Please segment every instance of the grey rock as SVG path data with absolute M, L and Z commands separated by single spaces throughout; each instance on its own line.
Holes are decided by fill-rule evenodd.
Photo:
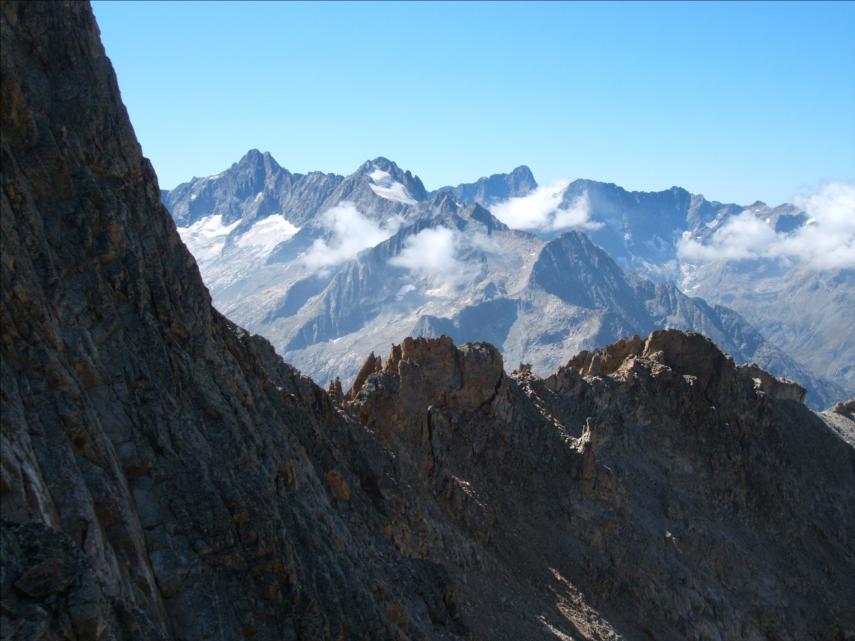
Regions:
M 488 177 L 483 177 L 472 183 L 466 183 L 460 184 L 455 187 L 444 187 L 437 190 L 434 194 L 450 193 L 454 199 L 463 204 L 479 204 L 486 207 L 510 198 L 525 196 L 537 188 L 537 183 L 530 169 L 524 165 L 516 168 L 509 173 L 495 174 Z

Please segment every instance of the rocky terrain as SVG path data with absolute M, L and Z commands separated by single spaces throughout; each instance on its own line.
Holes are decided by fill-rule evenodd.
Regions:
M 850 402 L 818 415 L 802 405 L 805 389 L 751 366 L 738 366 L 704 336 L 669 329 L 580 354 L 545 379 L 523 364 L 508 375 L 499 350 L 483 342 L 456 347 L 450 338 L 406 339 L 385 358 L 370 356 L 348 392 L 333 384 L 326 393 L 278 357 L 268 342 L 239 328 L 213 309 L 194 259 L 179 239 L 150 165 L 141 155 L 88 5 L 74 2 L 5 3 L 0 8 L 3 53 L 0 230 L 2 234 L 2 405 L 0 409 L 0 638 L 12 640 L 394 639 L 539 640 L 848 640 L 855 637 L 855 427 Z

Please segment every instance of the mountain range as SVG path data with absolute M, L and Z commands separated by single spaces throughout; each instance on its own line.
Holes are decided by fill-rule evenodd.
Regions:
M 740 362 L 756 362 L 775 374 L 797 380 L 807 388 L 809 405 L 824 408 L 853 393 L 848 364 L 852 361 L 855 297 L 853 269 L 822 271 L 783 267 L 771 260 L 762 268 L 724 260 L 695 266 L 680 258 L 679 247 L 686 237 L 702 240 L 746 213 L 769 221 L 778 231 L 790 231 L 806 223 L 805 213 L 791 205 L 771 209 L 757 202 L 749 208 L 712 202 L 679 188 L 654 193 L 628 192 L 614 185 L 583 180 L 539 187 L 528 167 L 429 192 L 418 177 L 383 157 L 366 162 L 348 177 L 321 173 L 291 174 L 268 154 L 252 150 L 222 174 L 193 180 L 161 195 L 196 260 L 219 310 L 268 339 L 290 361 L 322 383 L 338 377 L 349 384 L 364 352 L 380 352 L 409 335 L 450 336 L 458 341 L 487 340 L 499 346 L 508 363 L 525 361 L 544 376 L 581 350 L 602 346 L 622 337 L 668 327 L 703 332 Z M 787 289 L 823 314 L 823 322 L 791 305 L 769 303 L 769 290 Z
M 522 365 L 509 373 L 499 349 L 485 342 L 455 345 L 450 338 L 406 338 L 379 356 L 367 354 L 350 391 L 333 384 L 329 393 L 282 360 L 267 340 L 247 332 L 215 309 L 198 267 L 165 208 L 152 164 L 142 155 L 90 7 L 84 2 L 6 2 L 0 6 L 0 169 L 0 259 L 0 639 L 7 641 L 196 641 L 224 640 L 533 641 L 848 641 L 855 632 L 855 401 L 816 413 L 801 403 L 805 389 L 750 365 L 738 365 L 703 335 L 667 329 L 579 353 L 545 377 Z M 596 303 L 616 290 L 625 295 L 609 322 L 634 322 L 650 284 L 634 283 L 582 234 L 560 234 L 551 241 L 501 228 L 480 206 L 457 204 L 433 194 L 426 220 L 389 209 L 366 232 L 395 230 L 380 246 L 417 223 L 435 245 L 455 229 L 466 231 L 465 252 L 491 254 L 491 229 L 525 246 L 541 242 L 519 282 L 573 306 Z M 250 225 L 241 249 L 263 262 L 280 250 L 281 234 L 250 233 L 260 222 L 279 231 L 289 226 L 269 216 Z M 359 261 L 330 262 L 350 252 L 316 229 L 313 264 L 336 279 Z M 406 252 L 417 235 L 401 236 L 394 268 L 430 264 L 431 254 Z M 372 169 L 371 184 L 399 199 L 415 199 L 409 187 Z M 592 262 L 598 270 L 556 280 L 549 261 Z M 362 222 L 346 207 L 333 222 Z M 209 219 L 196 232 L 218 230 Z M 217 225 L 241 225 L 240 216 Z

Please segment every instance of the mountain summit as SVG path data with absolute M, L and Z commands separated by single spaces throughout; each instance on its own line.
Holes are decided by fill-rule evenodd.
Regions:
M 508 174 L 494 174 L 488 177 L 483 177 L 472 183 L 459 184 L 455 187 L 443 187 L 436 192 L 449 192 L 453 194 L 455 199 L 461 202 L 469 204 L 478 202 L 486 207 L 510 198 L 524 196 L 537 189 L 537 183 L 530 169 L 524 165 L 516 168 Z

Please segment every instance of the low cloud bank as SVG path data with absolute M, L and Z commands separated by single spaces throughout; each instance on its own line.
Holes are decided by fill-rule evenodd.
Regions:
M 825 186 L 813 195 L 794 199 L 794 204 L 805 211 L 808 217 L 806 223 L 790 233 L 777 233 L 770 222 L 750 211 L 746 211 L 728 220 L 704 242 L 685 234 L 678 243 L 677 249 L 681 259 L 696 262 L 716 262 L 763 258 L 793 259 L 810 268 L 819 270 L 830 269 L 855 268 L 855 184 L 834 183 Z
M 400 253 L 389 260 L 390 264 L 407 269 L 431 280 L 439 283 L 453 284 L 465 270 L 466 266 L 456 255 L 461 241 L 460 234 L 446 227 L 441 226 L 435 228 L 425 229 L 414 235 L 407 238 Z
M 552 183 L 539 187 L 527 195 L 508 199 L 491 207 L 491 213 L 511 228 L 535 231 L 557 231 L 574 228 L 589 229 L 597 229 L 603 225 L 590 219 L 590 203 L 587 193 L 583 193 L 567 206 L 561 207 L 565 192 L 570 183 L 568 179 L 560 179 Z
M 390 265 L 406 269 L 415 277 L 425 279 L 433 289 L 432 294 L 453 295 L 456 289 L 476 278 L 483 266 L 480 260 L 471 260 L 473 252 L 484 254 L 495 254 L 500 252 L 500 248 L 492 238 L 480 232 L 466 233 L 443 226 L 434 228 L 424 229 L 406 239 L 400 253 L 389 260 Z
M 321 225 L 332 234 L 330 240 L 316 239 L 311 247 L 304 253 L 302 260 L 309 269 L 322 270 L 350 259 L 363 250 L 375 246 L 393 235 L 400 226 L 401 221 L 398 217 L 380 225 L 365 216 L 351 202 L 343 202 L 321 215 Z

